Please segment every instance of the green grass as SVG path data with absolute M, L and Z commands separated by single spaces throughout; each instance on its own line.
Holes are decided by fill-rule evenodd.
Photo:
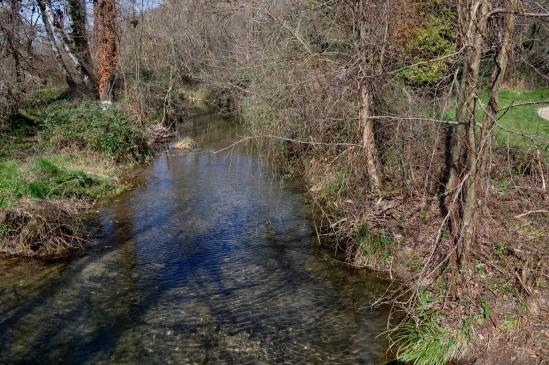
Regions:
M 323 183 L 320 191 L 319 196 L 324 199 L 329 200 L 336 197 L 342 193 L 347 188 L 349 183 L 348 174 L 346 171 L 337 171 L 327 176 L 326 180 Z
M 531 135 L 535 135 L 543 138 L 549 141 L 549 122 L 538 116 L 538 109 L 544 106 L 549 108 L 549 103 L 545 104 L 519 106 L 510 108 L 508 112 L 504 114 L 500 121 L 501 126 L 512 131 Z M 544 100 L 549 101 L 549 89 L 539 89 L 528 91 L 511 91 L 505 90 L 500 93 L 500 107 L 527 102 Z M 517 147 L 524 147 L 530 144 L 530 140 L 524 137 L 506 132 L 499 128 L 496 137 L 498 144 L 506 146 L 508 138 L 511 145 Z
M 16 161 L 7 161 L 0 164 L 0 208 L 8 209 L 13 207 L 21 197 L 27 195 L 28 191 L 24 182 L 22 181 Z
M 19 166 L 17 162 L 13 161 L 7 161 L 0 164 L 0 208 L 7 209 L 13 208 L 17 204 L 18 200 L 24 197 L 41 198 L 70 198 L 93 199 L 98 197 L 110 190 L 112 185 L 111 180 L 76 170 L 66 170 L 59 167 L 49 160 L 38 156 L 34 161 L 34 165 L 23 165 Z
M 496 128 L 496 141 L 498 146 L 508 146 L 521 149 L 527 148 L 532 145 L 531 140 L 526 137 L 515 134 L 518 133 L 537 136 L 545 140 L 549 140 L 549 122 L 541 118 L 537 113 L 539 108 L 545 106 L 549 106 L 549 104 L 538 104 L 518 106 L 510 108 L 507 112 L 500 112 L 501 119 L 498 121 L 502 128 Z M 517 91 L 505 90 L 501 91 L 499 100 L 500 108 L 515 104 L 530 102 L 549 101 L 549 89 L 535 89 L 526 91 Z M 483 115 L 483 109 L 479 106 L 476 113 L 479 122 Z M 480 99 L 485 107 L 488 97 L 487 93 L 483 93 Z M 451 110 L 447 115 L 450 119 L 455 119 L 455 110 Z M 508 132 L 502 129 L 504 128 L 515 133 Z
M 126 184 L 114 184 L 124 169 L 146 158 L 150 151 L 146 144 L 144 135 L 137 125 L 127 117 L 117 104 L 105 109 L 97 102 L 72 98 L 61 90 L 52 88 L 43 90 L 29 97 L 22 107 L 23 111 L 12 117 L 8 126 L 0 136 L 0 208 L 10 209 L 16 206 L 19 200 L 26 197 L 51 199 L 62 198 L 94 199 L 107 193 L 114 194 L 126 188 Z

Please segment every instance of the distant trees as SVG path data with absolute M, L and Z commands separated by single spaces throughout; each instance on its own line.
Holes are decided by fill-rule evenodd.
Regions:
M 6 47 L 14 62 L 14 71 L 17 83 L 22 83 L 22 72 L 20 50 L 20 40 L 19 29 L 21 24 L 21 20 L 19 15 L 20 7 L 20 0 L 9 0 L 9 10 L 0 23 L 0 30 L 5 40 L 7 47 Z

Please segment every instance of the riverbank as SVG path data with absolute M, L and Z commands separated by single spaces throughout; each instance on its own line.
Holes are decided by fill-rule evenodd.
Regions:
M 137 125 L 127 116 L 122 105 L 117 102 L 107 107 L 82 95 L 71 95 L 60 89 L 47 89 L 29 97 L 18 113 L 10 121 L 6 129 L 0 132 L 1 145 L 0 158 L 0 256 L 16 256 L 37 258 L 47 260 L 63 258 L 83 249 L 85 233 L 82 228 L 82 213 L 91 207 L 98 198 L 108 195 L 115 195 L 130 187 L 123 178 L 137 164 L 145 162 L 151 154 L 151 141 L 155 130 Z
M 385 179 L 383 189 L 373 194 L 361 167 L 365 162 L 359 146 L 334 142 L 328 125 L 314 124 L 315 130 L 308 130 L 306 120 L 300 129 L 294 119 L 283 119 L 291 110 L 276 111 L 259 96 L 247 96 L 239 104 L 247 107 L 241 112 L 250 132 L 278 163 L 284 176 L 303 175 L 307 183 L 310 197 L 319 214 L 317 230 L 320 242 L 337 242 L 337 248 L 345 253 L 349 265 L 386 274 L 395 282 L 377 302 L 394 304 L 396 319 L 404 312 L 408 322 L 393 322 L 388 334 L 398 359 L 405 362 L 431 364 L 444 364 L 450 361 L 466 364 L 536 364 L 548 357 L 545 347 L 548 335 L 543 327 L 549 320 L 546 309 L 548 298 L 546 255 L 549 222 L 546 181 L 547 170 L 545 141 L 549 139 L 546 122 L 537 116 L 538 102 L 548 99 L 547 89 L 520 91 L 505 90 L 500 97 L 500 105 L 527 104 L 504 111 L 491 150 L 490 170 L 491 182 L 486 188 L 488 198 L 477 217 L 483 223 L 479 226 L 471 273 L 455 275 L 452 269 L 452 247 L 446 225 L 447 216 L 439 201 L 444 151 L 441 147 L 445 130 L 434 126 L 427 133 L 404 124 L 383 127 L 392 131 L 395 144 L 380 136 L 388 145 L 381 145 Z M 328 141 L 320 144 L 315 136 L 323 133 Z M 414 140 L 432 139 L 432 143 L 414 144 Z M 422 160 L 431 160 L 430 164 L 409 164 Z

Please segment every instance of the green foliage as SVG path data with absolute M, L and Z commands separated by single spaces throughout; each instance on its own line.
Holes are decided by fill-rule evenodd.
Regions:
M 497 257 L 501 257 L 507 255 L 509 251 L 509 249 L 506 243 L 504 242 L 498 242 L 493 248 L 494 255 Z
M 44 107 L 50 104 L 63 98 L 64 94 L 64 90 L 60 88 L 54 87 L 47 87 L 40 90 L 36 93 L 28 98 L 27 103 L 27 107 L 31 109 L 39 108 L 40 107 Z
M 115 106 L 108 107 L 105 111 L 100 105 L 93 103 L 83 103 L 77 106 L 66 103 L 57 103 L 47 108 L 42 116 L 43 126 L 43 140 L 58 146 L 75 145 L 92 149 L 118 160 L 141 160 L 147 154 L 147 148 L 142 134 L 135 126 L 130 123 L 123 113 Z
M 507 317 L 503 319 L 502 319 L 500 327 L 502 332 L 508 332 L 515 328 L 519 327 L 520 325 L 520 319 L 518 318 L 511 318 Z
M 423 85 L 436 83 L 440 81 L 448 65 L 449 60 L 445 59 L 429 62 L 432 60 L 448 54 L 453 51 L 456 37 L 452 18 L 448 16 L 440 17 L 430 16 L 428 21 L 425 26 L 417 30 L 412 38 L 405 46 L 406 52 L 409 56 L 407 63 L 411 65 L 421 63 L 422 64 L 406 68 L 399 73 L 402 78 L 408 83 L 419 86 Z
M 326 199 L 337 196 L 343 192 L 347 187 L 349 182 L 348 177 L 348 173 L 344 171 L 338 171 L 329 176 L 326 182 L 322 185 L 322 189 L 320 193 L 320 196 Z
M 482 315 L 485 320 L 491 316 L 491 310 L 485 300 L 481 299 L 480 301 L 480 305 L 482 309 Z
M 430 307 L 433 302 L 434 298 L 434 293 L 429 290 L 423 287 L 421 287 L 418 292 L 418 296 L 417 311 L 422 314 L 426 313 Z
M 401 326 L 396 336 L 394 336 L 393 340 L 398 349 L 396 356 L 398 360 L 407 363 L 418 365 L 443 365 L 453 358 L 460 348 L 461 340 L 460 335 L 444 330 L 439 324 L 435 316 L 430 316 L 418 323 L 407 323 Z

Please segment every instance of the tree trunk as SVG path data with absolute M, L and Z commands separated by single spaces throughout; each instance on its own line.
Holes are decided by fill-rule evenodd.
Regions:
M 69 57 L 74 64 L 77 72 L 82 80 L 82 81 L 86 87 L 90 88 L 92 87 L 90 75 L 87 69 L 69 45 L 69 41 L 61 25 L 56 22 L 51 6 L 47 2 L 43 0 L 39 0 L 40 2 L 45 3 L 45 7 L 46 13 L 50 21 L 50 23 L 54 25 L 54 29 L 57 35 L 57 39 L 61 44 Z
M 459 5 L 458 12 L 463 38 L 463 42 L 466 49 L 466 57 L 460 92 L 456 109 L 456 118 L 457 126 L 452 139 L 450 165 L 448 169 L 450 174 L 446 189 L 450 231 L 452 240 L 456 246 L 457 262 L 464 273 L 469 271 L 470 249 L 475 239 L 475 218 L 477 203 L 476 191 L 474 181 L 477 171 L 477 158 L 475 130 L 476 126 L 475 112 L 479 83 L 479 71 L 482 53 L 483 39 L 486 28 L 488 5 L 487 0 L 477 0 L 473 2 L 468 1 Z
M 380 191 L 382 183 L 382 174 L 378 150 L 376 142 L 376 133 L 377 121 L 372 118 L 374 111 L 373 81 L 377 75 L 378 69 L 375 62 L 381 59 L 375 56 L 371 47 L 369 37 L 374 36 L 370 33 L 372 17 L 369 13 L 369 8 L 371 5 L 368 0 L 360 0 L 358 4 L 358 12 L 357 16 L 359 23 L 359 49 L 360 55 L 358 99 L 359 124 L 362 129 L 362 145 L 365 155 L 367 172 L 370 184 L 374 191 Z
M 61 70 L 69 87 L 73 89 L 77 86 L 69 71 L 63 59 L 60 51 L 57 45 L 53 31 L 46 12 L 46 7 L 45 0 L 38 0 L 38 3 L 40 10 L 42 20 L 49 43 L 59 67 Z
M 359 118 L 360 124 L 363 129 L 362 144 L 366 158 L 367 170 L 368 176 L 373 189 L 378 191 L 381 187 L 381 174 L 377 148 L 374 131 L 375 131 L 375 120 L 371 118 L 372 114 L 372 96 L 367 83 L 363 79 L 359 83 Z
M 85 0 L 68 0 L 69 9 L 69 13 L 71 21 L 71 30 L 70 35 L 76 52 L 82 62 L 88 69 L 91 65 L 91 59 L 87 34 L 87 27 L 86 4 Z
M 102 101 L 111 101 L 113 88 L 114 74 L 117 64 L 118 53 L 117 46 L 116 17 L 116 5 L 115 0 L 94 0 L 94 16 L 98 42 L 99 43 L 96 57 L 98 65 L 98 70 L 99 96 Z
M 480 193 L 482 186 L 486 186 L 487 172 L 486 162 L 488 157 L 488 151 L 486 147 L 491 136 L 491 133 L 497 121 L 497 114 L 499 110 L 499 96 L 502 84 L 506 76 L 512 51 L 512 40 L 515 29 L 515 24 L 516 16 L 513 12 L 518 10 L 519 0 L 507 0 L 508 6 L 508 11 L 505 15 L 499 48 L 495 58 L 495 62 L 494 69 L 491 76 L 491 80 L 488 104 L 482 120 L 481 131 L 479 142 L 479 171 L 477 185 L 477 189 Z

